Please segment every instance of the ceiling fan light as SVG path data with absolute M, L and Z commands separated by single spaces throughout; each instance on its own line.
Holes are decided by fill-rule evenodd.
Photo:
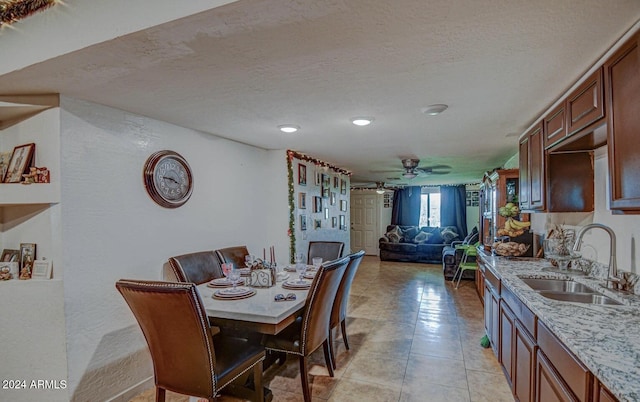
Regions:
M 445 111 L 448 107 L 448 105 L 444 104 L 433 104 L 433 105 L 426 106 L 428 107 L 422 109 L 423 114 L 434 116 L 439 114 Z
M 418 176 L 414 173 L 410 172 L 406 172 L 401 175 L 405 178 L 409 179 L 413 179 L 414 178 Z
M 277 128 L 281 131 L 287 133 L 292 133 L 297 132 L 300 128 L 300 126 L 291 124 L 284 124 L 282 125 L 278 125 Z
M 366 126 L 370 124 L 374 121 L 374 117 L 367 117 L 361 116 L 359 117 L 354 117 L 349 120 L 355 125 L 360 126 Z
M 376 192 L 378 194 L 384 194 L 385 192 L 385 190 L 383 189 L 377 189 Z

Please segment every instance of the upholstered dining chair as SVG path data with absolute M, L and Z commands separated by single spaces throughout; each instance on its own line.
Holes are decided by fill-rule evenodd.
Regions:
M 350 259 L 346 257 L 323 264 L 312 282 L 305 304 L 302 315 L 281 332 L 275 335 L 265 335 L 263 339 L 263 345 L 269 350 L 291 354 L 298 355 L 300 367 L 302 388 L 305 402 L 309 402 L 311 398 L 308 377 L 307 357 L 323 345 L 325 360 L 330 376 L 334 376 L 328 341 L 330 317 L 334 300 L 343 275 Z
M 249 254 L 247 247 L 244 245 L 238 246 L 224 248 L 215 250 L 216 255 L 220 264 L 225 263 L 233 263 L 236 268 L 241 268 L 245 267 L 245 256 Z
M 324 241 L 309 241 L 307 264 L 311 264 L 313 257 L 321 257 L 323 260 L 323 262 L 332 261 L 342 257 L 344 246 L 344 242 Z
M 264 348 L 258 344 L 252 344 L 241 338 L 227 337 L 218 333 L 217 328 L 209 325 L 204 307 L 194 283 L 180 283 L 130 280 L 123 279 L 116 282 L 116 287 L 122 295 L 133 313 L 146 339 L 152 358 L 157 402 L 164 402 L 166 390 L 215 401 L 218 393 L 235 379 L 252 370 L 254 386 L 253 395 L 249 396 L 254 401 L 264 401 L 264 395 L 262 384 L 262 363 L 265 358 Z
M 365 254 L 364 250 L 349 255 L 350 261 L 346 269 L 339 286 L 333 306 L 330 320 L 329 341 L 331 360 L 334 370 L 336 367 L 336 363 L 333 345 L 333 329 L 340 325 L 343 341 L 347 350 L 349 350 L 349 346 L 346 329 L 346 321 L 349 297 L 351 286 L 357 270 Z
M 213 251 L 202 251 L 170 257 L 163 267 L 164 276 L 164 280 L 175 282 L 189 282 L 201 284 L 224 276 L 218 260 Z

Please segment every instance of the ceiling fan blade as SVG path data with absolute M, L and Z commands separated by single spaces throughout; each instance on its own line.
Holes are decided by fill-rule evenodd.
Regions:
M 396 169 L 394 170 L 371 170 L 368 172 L 373 173 L 395 173 L 400 172 L 403 170 Z
M 430 165 L 432 166 L 426 166 L 421 168 L 427 170 L 442 169 L 451 169 L 452 167 L 448 165 Z

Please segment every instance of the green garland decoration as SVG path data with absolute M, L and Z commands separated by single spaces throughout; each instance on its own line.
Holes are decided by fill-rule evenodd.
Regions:
M 294 155 L 292 151 L 288 150 L 287 153 L 288 186 L 289 217 L 289 226 L 288 233 L 290 240 L 290 263 L 293 263 L 293 258 L 295 254 L 296 239 L 295 236 L 295 217 L 294 213 L 295 209 L 294 200 L 294 175 L 293 171 L 292 162 Z
M 0 0 L 0 27 L 4 24 L 10 24 L 21 19 L 23 19 L 36 12 L 41 11 L 55 4 L 56 0 Z

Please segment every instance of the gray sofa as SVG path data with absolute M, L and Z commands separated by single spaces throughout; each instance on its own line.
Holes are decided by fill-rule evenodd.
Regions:
M 452 241 L 459 240 L 459 236 L 456 232 L 454 227 L 427 227 L 409 226 L 389 225 L 384 236 L 379 239 L 380 259 L 383 261 L 401 261 L 442 264 L 442 252 L 445 246 L 449 245 Z

